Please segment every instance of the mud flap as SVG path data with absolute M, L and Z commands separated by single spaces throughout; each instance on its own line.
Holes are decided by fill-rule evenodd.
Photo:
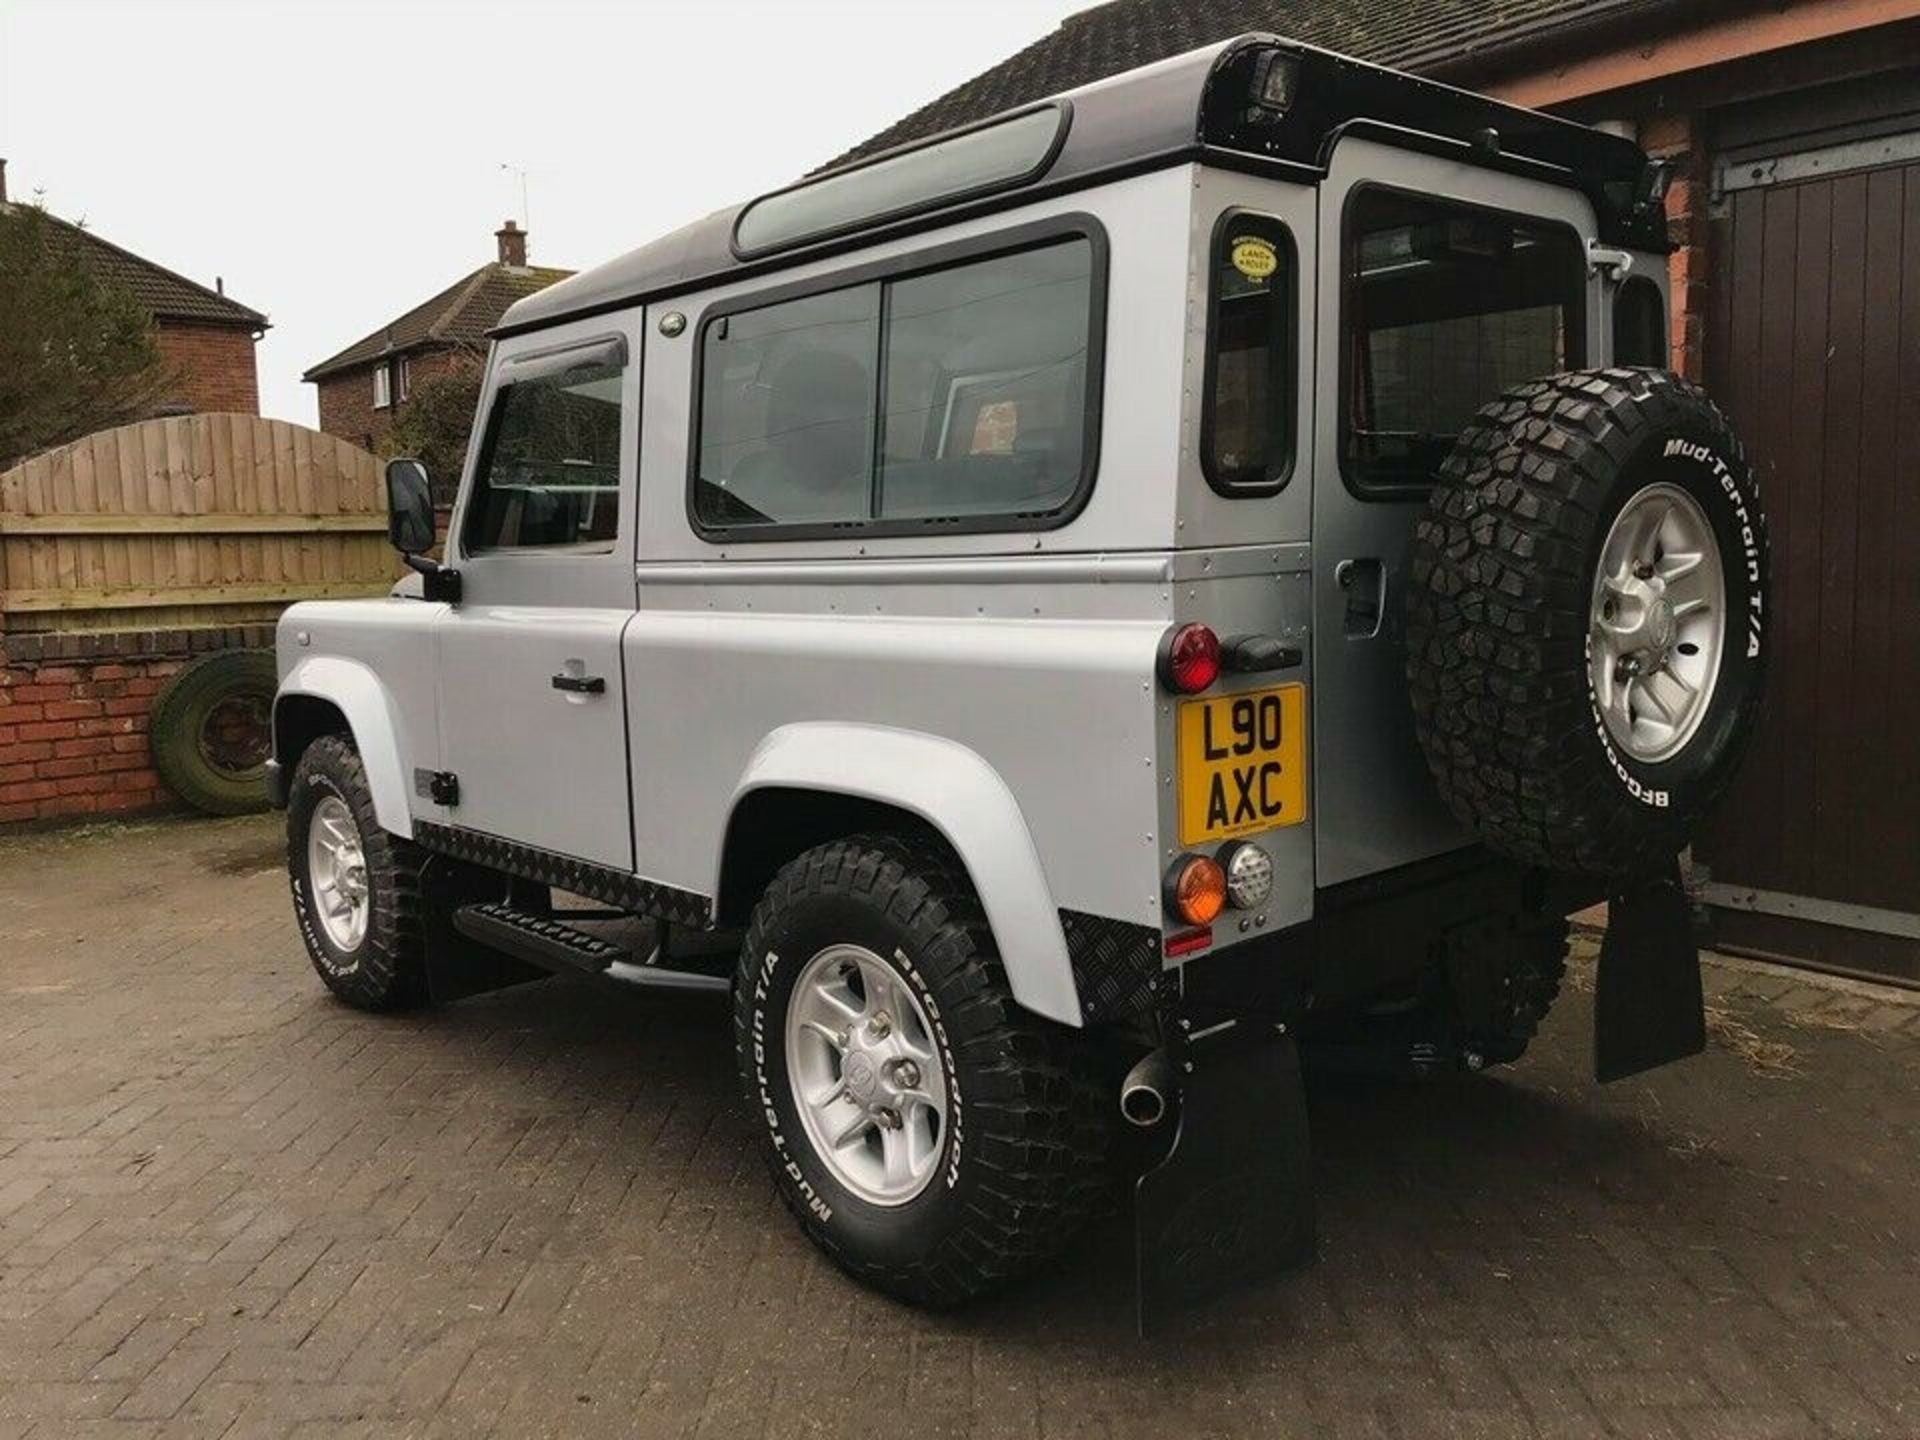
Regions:
M 1627 886 L 1610 894 L 1608 926 L 1602 943 L 1595 988 L 1594 1021 L 1595 1079 L 1604 1084 L 1702 1052 L 1705 1046 L 1705 1021 L 1701 974 L 1689 906 L 1676 864 L 1666 874 Z
M 1315 1252 L 1315 1230 L 1308 1121 L 1296 1042 L 1271 1026 L 1230 1021 L 1168 1051 L 1182 1082 L 1174 1140 L 1163 1162 L 1137 1180 L 1135 1202 L 1137 1314 L 1142 1337 L 1161 1331 L 1181 1310 L 1302 1264 Z

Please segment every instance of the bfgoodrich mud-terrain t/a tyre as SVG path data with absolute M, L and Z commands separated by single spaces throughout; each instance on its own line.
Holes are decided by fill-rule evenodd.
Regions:
M 1613 877 L 1668 864 L 1732 776 L 1751 729 L 1766 664 L 1767 542 L 1754 479 L 1727 421 L 1696 386 L 1665 371 L 1617 368 L 1563 374 L 1515 388 L 1473 418 L 1447 462 L 1414 538 L 1407 620 L 1409 684 L 1418 733 L 1441 792 L 1457 815 L 1490 846 L 1532 863 Z
M 1009 1280 L 1049 1253 L 1084 1216 L 1107 1177 L 1107 1112 L 1083 1036 L 1017 1008 L 967 878 L 947 854 L 927 844 L 877 834 L 830 843 L 803 854 L 779 873 L 757 908 L 744 943 L 735 990 L 738 1055 L 748 1103 L 766 1129 L 771 1165 L 782 1196 L 811 1238 L 854 1277 L 913 1304 L 960 1302 Z
M 380 829 L 359 754 L 347 737 L 330 735 L 315 740 L 303 754 L 295 770 L 288 796 L 288 862 L 294 907 L 301 935 L 318 974 L 335 995 L 356 1008 L 376 1011 L 400 1008 L 426 1000 L 420 891 L 420 854 L 411 844 Z

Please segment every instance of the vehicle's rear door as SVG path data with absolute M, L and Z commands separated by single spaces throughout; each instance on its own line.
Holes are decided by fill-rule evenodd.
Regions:
M 437 627 L 443 755 L 458 784 L 458 800 L 447 818 L 460 827 L 623 870 L 633 863 L 621 635 L 633 615 L 639 345 L 636 313 L 578 323 L 500 342 L 490 366 L 479 430 L 448 541 L 449 559 L 462 576 L 463 596 Z
M 1433 787 L 1415 738 L 1405 679 L 1404 616 L 1409 539 L 1440 462 L 1472 412 L 1515 383 L 1584 363 L 1598 292 L 1585 258 L 1593 211 L 1579 191 L 1467 161 L 1350 137 L 1338 143 L 1321 193 L 1313 513 L 1316 880 L 1321 888 L 1438 854 L 1467 843 Z

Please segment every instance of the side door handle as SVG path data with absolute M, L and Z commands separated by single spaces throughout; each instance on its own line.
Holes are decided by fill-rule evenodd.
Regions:
M 605 692 L 606 683 L 603 677 L 590 675 L 579 675 L 561 671 L 551 677 L 552 688 L 560 691 L 579 694 L 601 694 Z

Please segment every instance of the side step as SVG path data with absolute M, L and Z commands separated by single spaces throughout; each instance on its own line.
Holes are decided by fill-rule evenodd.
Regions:
M 726 993 L 733 985 L 728 976 L 665 968 L 648 960 L 636 963 L 634 952 L 578 929 L 557 917 L 531 915 L 499 901 L 463 905 L 453 912 L 453 927 L 467 938 L 550 971 L 579 974 L 628 986 L 685 992 Z

